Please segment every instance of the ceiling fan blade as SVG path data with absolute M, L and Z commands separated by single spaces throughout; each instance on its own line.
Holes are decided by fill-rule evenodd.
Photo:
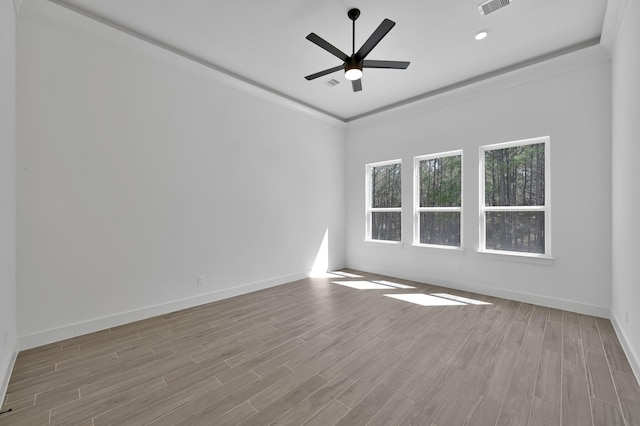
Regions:
M 352 80 L 352 84 L 353 92 L 357 92 L 362 90 L 362 86 L 361 79 L 357 79 L 359 80 Z
M 410 62 L 406 61 L 392 61 L 370 60 L 363 60 L 363 68 L 376 68 L 399 69 L 405 69 L 409 66 Z
M 316 34 L 311 32 L 306 38 L 307 39 L 330 53 L 337 57 L 344 62 L 349 61 L 349 56 Z
M 340 70 L 344 70 L 344 67 L 345 66 L 342 65 L 331 68 L 306 76 L 305 75 L 305 79 L 310 80 L 312 80 L 323 76 Z
M 388 19 L 384 19 L 382 23 L 378 27 L 369 38 L 356 53 L 355 56 L 358 60 L 364 59 L 371 51 L 386 35 L 395 25 L 395 22 Z

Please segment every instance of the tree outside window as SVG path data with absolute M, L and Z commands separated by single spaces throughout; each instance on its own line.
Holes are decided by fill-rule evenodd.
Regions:
M 415 187 L 414 232 L 414 245 L 429 245 L 451 247 L 460 247 L 462 238 L 461 222 L 462 208 L 462 151 L 453 151 L 445 153 L 423 156 L 414 158 Z
M 548 149 L 549 137 L 481 147 L 481 171 L 482 193 L 481 212 L 482 219 L 481 228 L 481 249 L 488 251 L 514 252 L 535 255 L 550 256 L 549 226 L 548 165 Z
M 388 162 L 371 164 L 367 165 L 367 240 L 373 240 L 399 242 L 401 237 L 401 163 L 398 159 Z

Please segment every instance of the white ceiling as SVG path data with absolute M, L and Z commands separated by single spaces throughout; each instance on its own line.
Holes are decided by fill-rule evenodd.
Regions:
M 427 96 L 431 93 L 463 84 L 470 80 L 496 74 L 530 62 L 544 59 L 598 42 L 602 32 L 607 0 L 514 0 L 513 4 L 484 17 L 478 10 L 479 0 L 325 0 L 321 1 L 299 0 L 52 0 L 58 3 L 125 30 L 130 33 L 182 53 L 258 86 L 345 121 Z M 365 69 L 362 79 L 363 91 L 355 93 L 341 71 L 309 82 L 303 76 L 339 65 L 338 59 L 304 38 L 312 31 L 346 53 L 351 54 L 351 23 L 346 12 L 353 7 L 359 8 L 362 14 L 356 23 L 356 51 L 385 18 L 395 21 L 396 25 L 366 59 L 411 61 L 408 70 Z M 473 37 L 479 30 L 488 30 L 489 36 L 480 42 Z M 333 78 L 341 82 L 334 88 L 322 83 Z

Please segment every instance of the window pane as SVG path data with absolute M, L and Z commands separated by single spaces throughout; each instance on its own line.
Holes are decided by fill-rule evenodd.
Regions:
M 401 212 L 372 212 L 372 227 L 371 231 L 372 235 L 371 238 L 376 240 L 401 241 Z
M 486 212 L 486 249 L 544 254 L 545 250 L 544 220 L 545 220 L 544 212 Z
M 396 163 L 372 168 L 371 173 L 372 207 L 375 208 L 401 207 L 401 163 Z
M 543 206 L 545 202 L 545 143 L 539 143 L 485 151 L 485 206 Z
M 420 207 L 459 207 L 461 204 L 461 155 L 451 156 L 419 161 L 420 185 Z
M 460 212 L 420 212 L 420 244 L 427 244 L 453 246 L 460 246 Z

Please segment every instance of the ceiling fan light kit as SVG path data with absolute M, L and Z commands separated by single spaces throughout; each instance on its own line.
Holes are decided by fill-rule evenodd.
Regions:
M 353 91 L 357 92 L 362 90 L 361 78 L 363 75 L 363 68 L 407 69 L 410 63 L 407 61 L 393 61 L 365 60 L 367 56 L 373 49 L 387 34 L 395 25 L 396 23 L 386 18 L 365 42 L 356 53 L 355 48 L 355 22 L 360 15 L 360 10 L 356 8 L 351 8 L 347 14 L 352 23 L 352 54 L 349 56 L 319 36 L 314 33 L 310 33 L 306 38 L 312 42 L 343 61 L 344 64 L 318 72 L 304 77 L 309 81 L 320 77 L 343 69 L 345 73 L 345 78 L 351 81 Z
M 345 78 L 352 81 L 357 80 L 361 78 L 363 74 L 362 69 L 362 62 L 358 63 L 352 57 L 347 64 L 345 62 Z

